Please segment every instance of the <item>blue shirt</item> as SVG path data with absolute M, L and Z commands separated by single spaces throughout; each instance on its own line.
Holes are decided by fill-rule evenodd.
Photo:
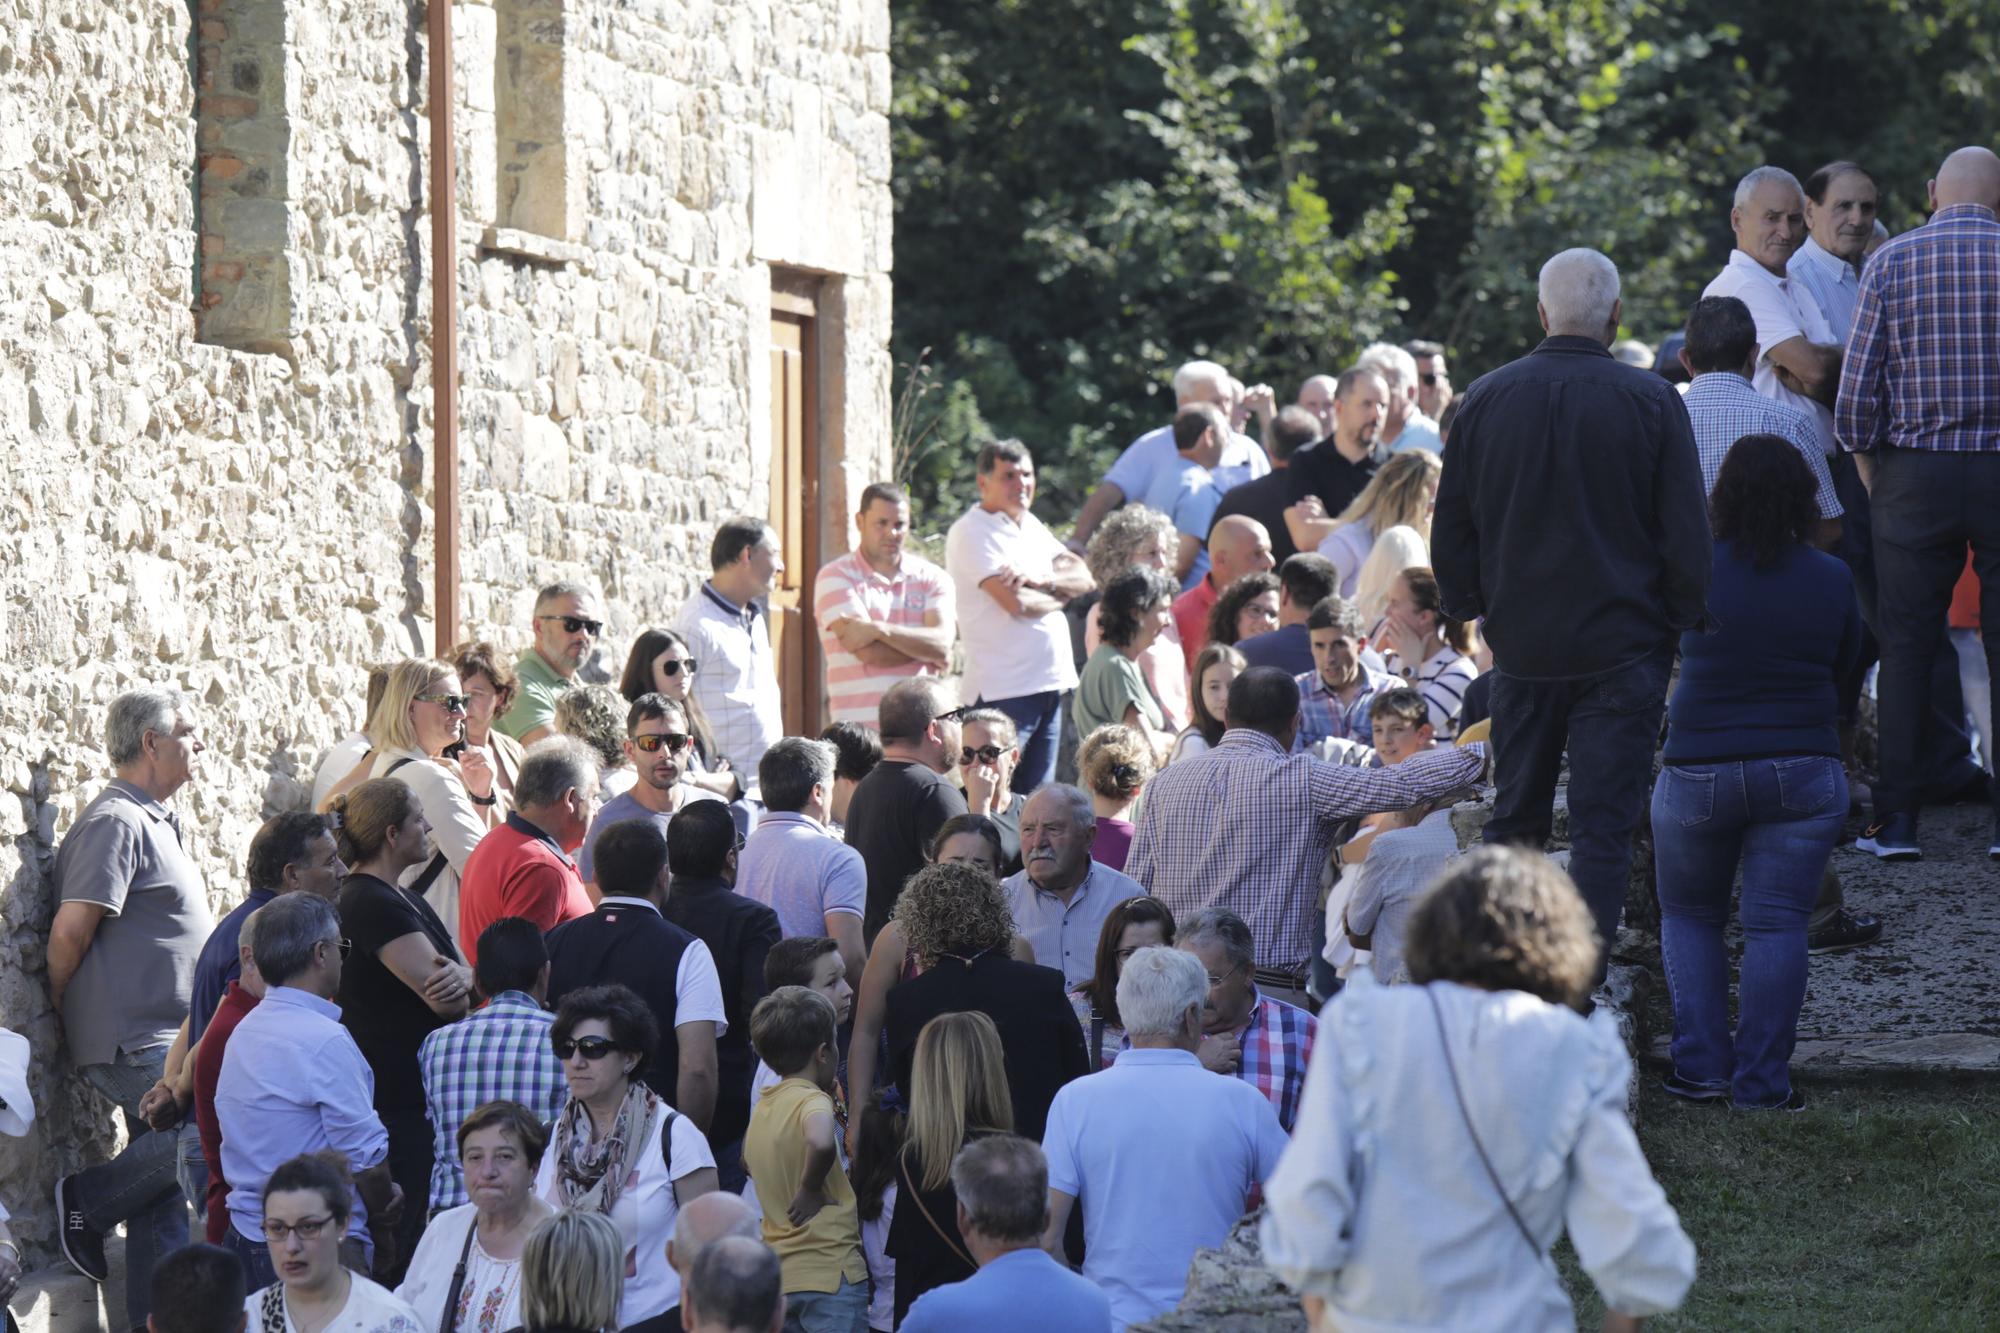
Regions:
M 1250 667 L 1269 666 L 1283 670 L 1295 678 L 1316 669 L 1313 661 L 1308 630 L 1304 623 L 1286 626 L 1241 640 L 1235 645 Z
M 1809 237 L 1787 262 L 1787 276 L 1804 287 L 1813 300 L 1840 344 L 1844 347 L 1851 329 L 1859 293 L 1859 274 L 1855 266 L 1825 250 Z
M 1068 987 L 1077 987 L 1094 976 L 1096 949 L 1105 919 L 1116 905 L 1147 893 L 1143 886 L 1118 870 L 1092 860 L 1066 904 L 1057 894 L 1040 889 L 1024 869 L 1001 882 L 1017 932 L 1029 941 L 1037 964 L 1063 971 Z
M 1129 444 L 1105 475 L 1104 481 L 1116 486 L 1124 493 L 1127 502 L 1135 502 L 1148 493 L 1160 471 L 1178 456 L 1170 424 L 1145 433 Z M 1218 488 L 1224 491 L 1271 472 L 1269 459 L 1262 448 L 1245 436 L 1233 434 L 1214 473 Z
M 655 821 L 664 837 L 672 815 L 653 811 L 637 800 L 629 789 L 606 802 L 590 825 L 586 837 L 575 858 L 580 876 L 587 885 L 595 882 L 592 854 L 595 842 L 602 832 L 613 824 L 634 819 L 649 818 Z M 687 802 L 720 799 L 713 793 L 690 787 L 685 798 Z
M 202 947 L 195 964 L 189 1018 L 189 1044 L 198 1042 L 212 1018 L 229 983 L 240 976 L 239 942 L 242 924 L 249 914 L 279 896 L 274 890 L 254 888 L 244 901 L 223 917 Z
M 221 1132 L 223 1176 L 231 1183 L 227 1201 L 232 1223 L 242 1237 L 262 1243 L 262 1188 L 277 1167 L 297 1156 L 332 1148 L 347 1159 L 351 1172 L 360 1173 L 386 1160 L 388 1134 L 373 1107 L 374 1076 L 351 1035 L 341 1024 L 339 1006 L 306 991 L 286 986 L 272 987 L 229 1036 L 215 1095 L 215 1110 Z M 367 1237 L 366 1208 L 357 1196 L 347 1235 Z
M 1171 460 L 1155 470 L 1151 484 L 1142 497 L 1142 503 L 1168 516 L 1179 533 L 1195 538 L 1201 545 L 1182 585 L 1183 592 L 1193 587 L 1208 573 L 1210 563 L 1205 544 L 1223 491 L 1215 475 L 1206 467 L 1177 452 Z
M 740 855 L 734 890 L 774 910 L 784 938 L 828 936 L 825 915 L 838 912 L 850 913 L 858 919 L 865 916 L 868 871 L 860 853 L 829 832 L 824 826 L 801 812 L 766 812 L 745 842 Z
M 433 1211 L 455 1207 L 469 1201 L 455 1140 L 458 1128 L 472 1111 L 490 1101 L 509 1100 L 527 1107 L 543 1124 L 554 1121 L 567 1098 L 567 1086 L 549 1040 L 555 1017 L 524 992 L 509 989 L 463 1019 L 436 1029 L 424 1037 L 418 1056 L 427 1112 L 434 1128 L 435 1158 L 431 1174 L 429 1205 Z
M 971 1278 L 932 1289 L 913 1304 L 900 1327 L 906 1333 L 956 1333 L 1017 1327 L 1030 1310 L 1035 1333 L 1109 1333 L 1112 1323 L 1109 1299 L 1094 1283 L 1063 1266 L 1041 1249 L 1032 1247 L 1010 1251 L 989 1261 Z
M 1682 396 L 1694 435 L 1705 495 L 1712 492 L 1722 463 L 1733 445 L 1747 434 L 1778 434 L 1798 450 L 1815 479 L 1815 501 L 1821 518 L 1838 518 L 1845 512 L 1836 495 L 1829 468 L 1813 421 L 1795 408 L 1759 393 L 1748 379 L 1733 371 L 1710 371 L 1695 376 Z

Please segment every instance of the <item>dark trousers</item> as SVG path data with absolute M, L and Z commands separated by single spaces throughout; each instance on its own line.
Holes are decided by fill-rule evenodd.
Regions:
M 435 1162 L 435 1141 L 427 1113 L 420 1107 L 379 1112 L 389 1138 L 388 1164 L 391 1178 L 405 1192 L 403 1212 L 395 1229 L 396 1263 L 385 1284 L 393 1287 L 400 1279 L 426 1226 L 431 1173 Z
M 1496 790 L 1493 813 L 1484 830 L 1485 842 L 1544 848 L 1553 828 L 1553 802 L 1565 751 L 1569 759 L 1570 874 L 1594 916 L 1606 953 L 1614 942 L 1629 879 L 1632 833 L 1645 814 L 1673 649 L 1665 646 L 1644 658 L 1596 676 L 1572 681 L 1521 680 L 1495 668 L 1492 692 L 1492 747 Z
M 977 706 L 994 708 L 1007 715 L 1016 725 L 1020 758 L 1010 784 L 1014 793 L 1029 794 L 1053 780 L 1062 733 L 1063 693 L 1055 691 L 1045 691 L 1036 694 L 996 699 L 981 699 Z
M 1940 645 L 1949 643 L 1944 631 L 1951 592 L 1962 570 L 1968 543 L 1982 588 L 1981 621 L 1990 677 L 2000 684 L 2000 454 L 1887 449 L 1877 450 L 1874 488 L 1871 499 L 1876 587 L 1876 629 L 1882 656 L 1877 692 L 1881 775 L 1874 789 L 1876 815 L 1918 812 L 1928 780 L 1935 778 L 1923 740 L 1926 718 L 1932 709 Z

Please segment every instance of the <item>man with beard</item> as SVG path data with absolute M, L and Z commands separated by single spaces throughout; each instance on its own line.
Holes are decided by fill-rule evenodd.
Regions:
M 518 658 L 519 690 L 511 708 L 495 723 L 503 732 L 528 745 L 555 734 L 554 715 L 556 699 L 573 685 L 575 676 L 603 630 L 602 615 L 591 592 L 578 583 L 558 582 L 539 590 L 531 623 L 535 643 Z
M 663 836 L 673 815 L 692 802 L 721 799 L 713 793 L 683 780 L 692 751 L 692 738 L 686 714 L 680 703 L 656 693 L 644 694 L 633 703 L 627 715 L 625 751 L 638 776 L 634 786 L 605 803 L 592 822 L 577 857 L 579 873 L 586 884 L 596 886 L 592 849 L 602 832 L 614 824 L 630 819 L 649 818 L 657 823 Z

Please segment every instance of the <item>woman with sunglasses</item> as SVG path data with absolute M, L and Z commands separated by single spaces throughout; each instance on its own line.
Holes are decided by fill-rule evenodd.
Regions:
M 679 1302 L 679 1278 L 663 1258 L 680 1206 L 718 1186 L 714 1156 L 700 1130 L 666 1103 L 638 1076 L 658 1046 L 657 1022 L 644 1001 L 626 986 L 610 985 L 570 992 L 559 1006 L 550 1037 L 571 1095 L 556 1120 L 536 1180 L 536 1195 L 558 1210 L 595 1211 L 616 1223 L 624 1243 L 624 1293 L 618 1324 L 624 1328 L 662 1314 Z
M 718 747 L 705 713 L 695 696 L 693 685 L 698 664 L 684 638 L 673 629 L 655 628 L 642 632 L 632 646 L 618 690 L 629 704 L 647 693 L 658 693 L 680 704 L 686 713 L 694 745 L 686 767 L 686 781 L 732 802 L 743 793 L 741 784 Z
M 424 1036 L 468 1012 L 473 981 L 451 933 L 421 895 L 399 884 L 399 878 L 433 857 L 431 826 L 411 787 L 398 778 L 377 778 L 335 798 L 339 852 L 351 871 L 341 885 L 337 904 L 343 931 L 352 947 L 342 972 L 338 1001 L 343 1020 L 374 1074 L 374 1107 L 389 1135 L 389 1171 L 408 1201 L 396 1230 L 396 1255 L 409 1257 L 421 1233 L 435 1151 L 418 1058 Z
M 459 879 L 467 859 L 489 828 L 505 819 L 490 757 L 483 748 L 461 744 L 469 703 L 458 673 L 448 662 L 408 658 L 391 668 L 381 704 L 369 718 L 368 735 L 374 751 L 368 778 L 397 777 L 411 788 L 436 838 L 432 857 L 406 870 L 400 882 L 428 902 L 454 937 L 458 927 Z
M 352 1211 L 352 1185 L 344 1162 L 335 1152 L 300 1156 L 277 1167 L 262 1192 L 263 1227 L 279 1280 L 248 1295 L 245 1306 L 248 1333 L 429 1333 L 411 1308 L 386 1288 L 343 1266 L 338 1250 Z

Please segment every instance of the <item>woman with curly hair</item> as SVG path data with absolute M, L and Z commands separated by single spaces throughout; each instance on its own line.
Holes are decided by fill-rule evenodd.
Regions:
M 1169 516 L 1143 505 L 1129 505 L 1109 515 L 1093 536 L 1084 560 L 1099 589 L 1106 589 L 1115 577 L 1133 568 L 1151 568 L 1170 575 L 1178 538 Z M 1188 718 L 1189 704 L 1185 649 L 1177 626 L 1171 621 L 1137 660 L 1146 682 L 1167 718 L 1170 728 L 1176 728 Z M 1085 622 L 1082 659 L 1078 662 L 1079 672 L 1102 643 L 1101 594 L 1092 596 Z
M 1226 587 L 1211 608 L 1208 629 L 1208 644 L 1235 645 L 1243 640 L 1279 628 L 1280 583 L 1277 575 L 1268 571 L 1243 575 Z
M 1136 829 L 1128 817 L 1144 786 L 1156 770 L 1154 752 L 1146 737 L 1129 727 L 1114 725 L 1101 727 L 1087 735 L 1079 747 L 1077 756 L 1082 788 L 1090 795 L 1096 822 L 1090 854 L 1092 860 L 1122 873 Z
M 614 691 L 603 685 L 583 684 L 564 692 L 558 699 L 555 710 L 555 724 L 558 732 L 584 742 L 598 757 L 600 765 L 600 797 L 606 800 L 631 789 L 637 782 L 637 772 L 628 761 L 625 752 L 627 706 Z
M 1670 702 L 1668 734 L 1651 808 L 1662 916 L 1661 943 L 1674 1014 L 1670 1092 L 1690 1100 L 1793 1109 L 1803 1104 L 1787 1073 L 1806 985 L 1809 928 L 1823 874 L 1850 807 L 1839 739 L 1837 682 L 1858 658 L 1861 628 L 1850 574 L 1843 562 L 1807 544 L 1818 520 L 1813 476 L 1795 447 L 1779 436 L 1759 434 L 1739 439 L 1722 462 L 1709 503 L 1715 543 L 1708 606 L 1717 630 L 1684 634 L 1680 683 Z M 1740 910 L 1744 937 L 1736 1028 L 1729 1030 L 1729 955 L 1724 936 L 1738 864 L 1743 871 Z
M 1625 1112 L 1631 1059 L 1608 1016 L 1584 1019 L 1599 950 L 1591 914 L 1565 873 L 1539 852 L 1489 845 L 1460 858 L 1419 904 L 1409 924 L 1406 957 L 1412 985 L 1383 985 L 1359 971 L 1323 1010 L 1293 1139 L 1264 1189 L 1263 1260 L 1301 1299 L 1311 1328 L 1574 1328 L 1576 1315 L 1548 1251 L 1564 1230 L 1608 1307 L 1605 1329 L 1635 1330 L 1643 1318 L 1678 1306 L 1694 1277 L 1694 1250 L 1647 1164 Z M 1465 1280 L 1439 1283 L 1446 1270 Z
M 913 1117 L 923 1112 L 914 1102 L 913 1062 L 919 1033 L 930 1020 L 946 1012 L 979 1011 L 994 1021 L 1002 1041 L 1017 1133 L 1040 1140 L 1053 1097 L 1065 1082 L 1089 1072 L 1080 1026 L 1065 995 L 1062 972 L 1019 961 L 1009 954 L 1015 927 L 1002 888 L 980 868 L 958 864 L 932 864 L 910 877 L 893 912 L 921 969 L 919 975 L 888 992 L 886 1026 L 890 1068 Z

